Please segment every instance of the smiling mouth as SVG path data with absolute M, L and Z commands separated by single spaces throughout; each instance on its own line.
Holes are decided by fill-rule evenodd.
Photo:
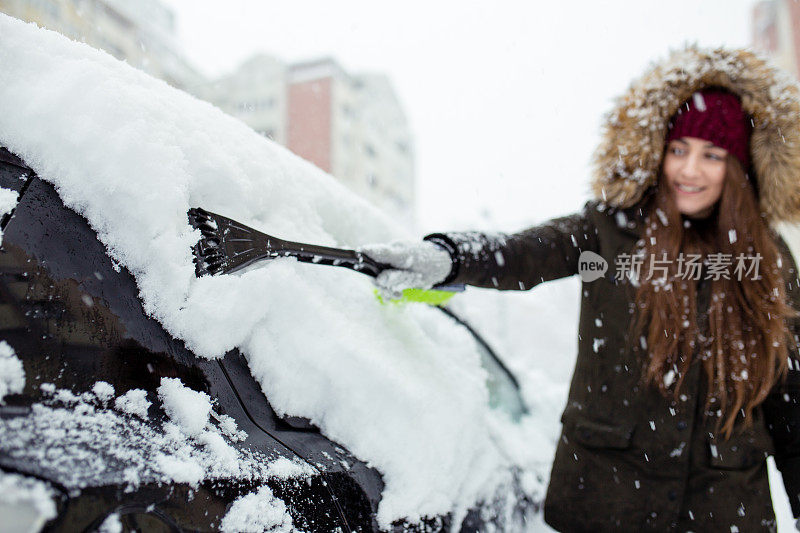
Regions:
M 693 194 L 699 193 L 705 189 L 704 187 L 700 187 L 692 186 L 676 183 L 675 188 L 682 193 Z

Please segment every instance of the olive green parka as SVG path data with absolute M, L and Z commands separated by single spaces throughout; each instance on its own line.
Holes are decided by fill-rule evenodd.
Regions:
M 793 82 L 747 51 L 686 47 L 653 67 L 630 87 L 607 118 L 603 140 L 595 155 L 595 173 L 592 186 L 597 198 L 586 203 L 583 210 L 509 236 L 477 233 L 440 233 L 425 237 L 450 249 L 454 267 L 444 284 L 459 283 L 505 290 L 525 290 L 544 282 L 578 274 L 580 253 L 590 251 L 602 257 L 610 267 L 600 279 L 582 282 L 578 353 L 544 507 L 545 520 L 559 531 L 774 531 L 776 526 L 770 498 L 766 458 L 773 455 L 781 472 L 795 517 L 800 517 L 800 360 L 797 343 L 800 321 L 792 320 L 788 325 L 795 336 L 787 379 L 774 387 L 771 396 L 754 411 L 750 428 L 739 424 L 729 440 L 718 433 L 715 412 L 705 412 L 706 380 L 698 356 L 684 380 L 679 399 L 670 399 L 642 381 L 642 352 L 628 336 L 628 327 L 634 316 L 634 285 L 615 271 L 619 254 L 632 253 L 642 235 L 644 201 L 656 184 L 669 119 L 695 91 L 711 85 L 725 87 L 739 95 L 754 124 L 750 150 L 758 182 L 759 200 L 783 259 L 783 272 L 790 304 L 800 311 L 800 293 L 797 268 L 790 249 L 773 226 L 780 222 L 800 222 L 800 91 Z M 701 278 L 697 286 L 698 328 L 705 333 L 711 282 Z

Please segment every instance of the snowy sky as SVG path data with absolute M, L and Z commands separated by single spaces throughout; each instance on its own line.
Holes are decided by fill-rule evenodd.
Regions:
M 264 52 L 291 61 L 331 55 L 349 71 L 372 70 L 389 74 L 409 118 L 416 143 L 419 231 L 477 228 L 508 231 L 578 209 L 589 196 L 589 160 L 597 141 L 600 122 L 612 101 L 650 62 L 688 41 L 706 45 L 749 46 L 753 0 L 592 1 L 546 2 L 501 0 L 494 2 L 470 0 L 450 1 L 298 0 L 290 2 L 265 2 L 257 0 L 228 0 L 225 11 L 209 0 L 164 0 L 177 11 L 179 38 L 190 60 L 203 72 L 213 76 L 232 70 L 254 52 Z

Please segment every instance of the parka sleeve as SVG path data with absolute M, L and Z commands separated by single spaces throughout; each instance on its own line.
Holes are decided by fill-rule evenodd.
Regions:
M 789 342 L 789 368 L 786 379 L 778 383 L 764 404 L 765 419 L 775 447 L 775 462 L 782 475 L 784 486 L 789 497 L 792 511 L 795 518 L 800 518 L 800 318 L 793 318 L 788 321 L 791 338 Z M 787 292 L 791 306 L 800 311 L 800 282 L 795 263 L 787 246 L 781 241 L 781 247 L 785 254 L 789 254 L 789 278 Z
M 580 254 L 587 250 L 597 252 L 598 248 L 597 230 L 589 215 L 597 206 L 597 201 L 588 201 L 580 212 L 556 218 L 514 234 L 493 234 L 476 232 L 438 233 L 426 236 L 425 240 L 433 241 L 449 250 L 453 261 L 452 273 L 439 285 L 462 284 L 504 290 L 527 290 L 540 283 L 577 274 Z

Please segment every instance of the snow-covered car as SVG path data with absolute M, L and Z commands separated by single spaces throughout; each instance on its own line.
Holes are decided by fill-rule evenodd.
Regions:
M 250 373 L 241 352 L 233 349 L 214 362 L 196 357 L 144 312 L 133 276 L 113 261 L 85 219 L 65 206 L 54 189 L 11 153 L 0 147 L 0 188 L 17 192 L 16 206 L 2 221 L 3 238 L 0 271 L 0 292 L 2 296 L 1 344 L 21 363 L 24 386 L 16 385 L 10 367 L 4 374 L 8 394 L 0 410 L 0 463 L 6 484 L 23 474 L 37 499 L 24 498 L 21 484 L 19 502 L 38 502 L 43 510 L 18 519 L 51 518 L 50 530 L 92 530 L 109 518 L 133 530 L 237 528 L 236 510 L 249 504 L 243 515 L 255 525 L 254 511 L 269 511 L 264 527 L 290 523 L 302 531 L 372 530 L 382 485 L 380 474 L 322 435 L 307 419 L 277 415 Z M 515 418 L 523 414 L 515 380 L 477 334 L 493 384 L 493 400 Z M 14 509 L 6 509 L 2 516 L 15 516 Z M 136 490 L 125 490 L 134 480 Z
M 331 531 L 524 529 L 538 510 L 551 443 L 540 434 L 526 409 L 513 376 L 476 333 L 449 311 L 421 304 L 387 305 L 375 298 L 369 278 L 350 271 L 279 258 L 231 275 L 196 278 L 191 249 L 200 236 L 187 221 L 187 208 L 199 205 L 294 240 L 352 247 L 406 236 L 401 229 L 330 177 L 222 112 L 85 45 L 0 14 L 0 227 L 0 516 L 16 521 L 20 530 L 121 530 Z

